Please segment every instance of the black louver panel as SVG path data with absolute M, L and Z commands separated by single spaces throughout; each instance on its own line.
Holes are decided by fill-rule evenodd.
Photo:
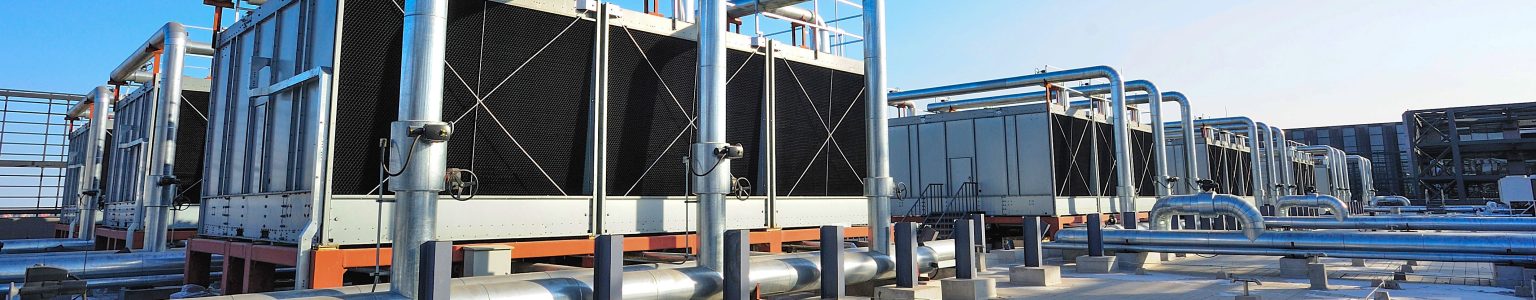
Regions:
M 863 79 L 861 75 L 814 67 L 801 63 L 777 59 L 776 86 L 778 137 L 778 194 L 783 195 L 810 196 L 854 196 L 863 194 L 862 178 L 865 171 L 865 144 Z
M 181 181 L 177 186 L 177 193 L 173 201 L 182 204 L 200 203 L 201 198 L 204 149 L 205 148 L 208 123 L 207 116 L 209 105 L 209 92 L 183 90 L 181 104 L 178 116 L 177 137 L 173 175 Z

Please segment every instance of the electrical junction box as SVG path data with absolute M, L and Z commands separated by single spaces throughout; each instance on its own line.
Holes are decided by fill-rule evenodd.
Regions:
M 483 246 L 467 246 L 462 248 L 463 252 L 463 276 L 469 277 L 478 276 L 489 276 L 506 275 L 511 274 L 511 253 L 512 247 L 505 245 L 485 245 Z
M 1529 202 L 1536 201 L 1536 183 L 1536 176 L 1524 175 L 1515 175 L 1501 178 L 1498 182 L 1500 197 L 1500 201 L 1507 205 L 1517 202 Z

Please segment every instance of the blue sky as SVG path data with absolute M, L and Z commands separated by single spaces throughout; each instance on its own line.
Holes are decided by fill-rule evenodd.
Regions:
M 1127 79 L 1149 79 L 1165 90 L 1182 90 L 1195 103 L 1197 116 L 1247 115 L 1284 127 L 1395 121 L 1407 109 L 1536 100 L 1536 43 L 1536 1 L 1422 1 L 1418 0 L 1294 1 L 1092 1 L 934 1 L 890 0 L 889 4 L 890 81 L 895 88 L 915 88 L 1028 73 L 1047 65 L 1066 68 L 1096 65 L 1116 66 Z M 212 9 L 194 0 L 119 1 L 83 0 L 75 1 L 0 1 L 0 39 L 7 42 L 0 55 L 0 87 L 80 93 L 104 81 L 107 72 L 156 28 L 170 19 L 205 27 L 212 23 Z M 625 8 L 640 9 L 639 0 L 616 1 Z M 824 14 L 831 14 L 833 0 L 820 0 Z M 193 30 L 194 39 L 209 40 L 207 31 Z M 205 74 L 206 70 L 190 69 L 188 74 Z M 848 23 L 849 30 L 858 31 L 857 23 Z M 841 15 L 852 14 L 845 5 Z

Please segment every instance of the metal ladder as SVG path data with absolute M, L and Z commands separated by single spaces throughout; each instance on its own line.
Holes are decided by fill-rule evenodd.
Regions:
M 926 187 L 920 204 L 927 204 L 927 210 L 923 215 L 922 227 L 933 230 L 936 234 L 936 239 L 946 239 L 951 238 L 955 221 L 965 217 L 969 214 L 979 210 L 979 186 L 977 182 L 964 182 L 957 189 L 947 195 L 933 195 L 932 190 L 947 192 L 941 184 L 931 184 Z

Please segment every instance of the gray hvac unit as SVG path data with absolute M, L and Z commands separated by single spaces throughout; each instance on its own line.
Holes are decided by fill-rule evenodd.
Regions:
M 204 136 L 207 124 L 208 80 L 200 78 L 182 78 L 182 90 L 175 136 L 173 169 L 174 181 L 150 176 L 150 168 L 158 168 L 162 165 L 151 161 L 151 151 L 168 146 L 154 141 L 159 140 L 151 136 L 157 129 L 155 122 L 157 89 L 149 85 L 129 93 L 113 104 L 112 129 L 107 154 L 110 162 L 103 172 L 105 183 L 101 201 L 103 218 L 99 225 L 108 228 L 142 230 L 145 202 L 154 187 L 173 185 L 174 189 L 170 211 L 170 229 L 189 229 L 197 227 L 201 185 Z
M 1053 102 L 922 115 L 892 119 L 890 123 L 892 176 L 908 187 L 892 204 L 893 215 L 930 215 L 940 213 L 983 212 L 990 215 L 1018 216 L 1023 215 L 1058 216 L 1123 211 L 1115 192 L 1112 128 L 1103 111 L 1092 115 L 1088 109 L 1070 108 Z M 1131 131 L 1133 177 L 1137 179 L 1136 211 L 1146 211 L 1155 202 L 1154 167 L 1150 158 L 1152 142 L 1150 127 L 1136 122 Z
M 453 123 L 454 133 L 447 143 L 447 167 L 473 170 L 479 182 L 475 196 L 444 193 L 438 205 L 438 239 L 459 241 L 591 236 L 595 234 L 646 234 L 686 232 L 693 226 L 685 156 L 692 139 L 697 26 L 633 11 L 620 11 L 601 29 L 590 11 L 576 9 L 572 1 L 451 1 L 449 14 L 442 119 Z M 381 185 L 381 161 L 387 154 L 380 144 L 397 116 L 402 20 L 399 8 L 387 1 L 269 1 L 238 24 L 220 33 L 217 47 L 201 236 L 302 245 L 369 245 L 390 240 L 390 223 L 378 218 L 392 215 L 389 190 Z M 748 149 L 745 159 L 732 160 L 729 170 L 753 188 L 726 201 L 729 228 L 786 228 L 866 222 L 862 182 L 866 168 L 862 63 L 855 60 L 785 45 L 770 53 L 746 36 L 728 35 L 728 139 Z M 606 44 L 606 65 L 594 56 Z M 592 84 L 606 74 L 608 85 Z M 593 195 L 600 184 L 608 193 Z
M 72 129 L 68 135 L 68 144 L 61 205 L 63 209 L 61 216 L 61 223 L 74 225 L 82 209 L 96 207 L 92 205 L 82 205 L 81 201 L 97 201 L 99 195 L 104 192 L 105 182 L 102 175 L 109 173 L 108 164 L 111 160 L 110 151 L 106 151 L 108 138 L 99 143 L 93 140 L 98 137 L 98 131 L 104 131 L 103 137 L 110 137 L 112 125 L 109 109 L 109 114 L 105 116 L 71 116 L 78 120 L 85 120 Z M 88 214 L 94 219 L 100 219 L 100 214 Z M 81 103 L 86 106 L 93 103 Z
M 1192 176 L 1183 168 L 1169 168 L 1170 175 L 1185 179 L 1193 179 L 1210 180 L 1216 184 L 1220 192 L 1245 197 L 1253 197 L 1252 170 L 1253 165 L 1247 140 L 1249 137 L 1232 132 L 1211 127 L 1200 127 L 1195 133 L 1195 152 L 1200 174 Z M 1171 165 L 1184 165 L 1186 159 L 1184 141 L 1181 135 L 1169 138 L 1168 157 Z

